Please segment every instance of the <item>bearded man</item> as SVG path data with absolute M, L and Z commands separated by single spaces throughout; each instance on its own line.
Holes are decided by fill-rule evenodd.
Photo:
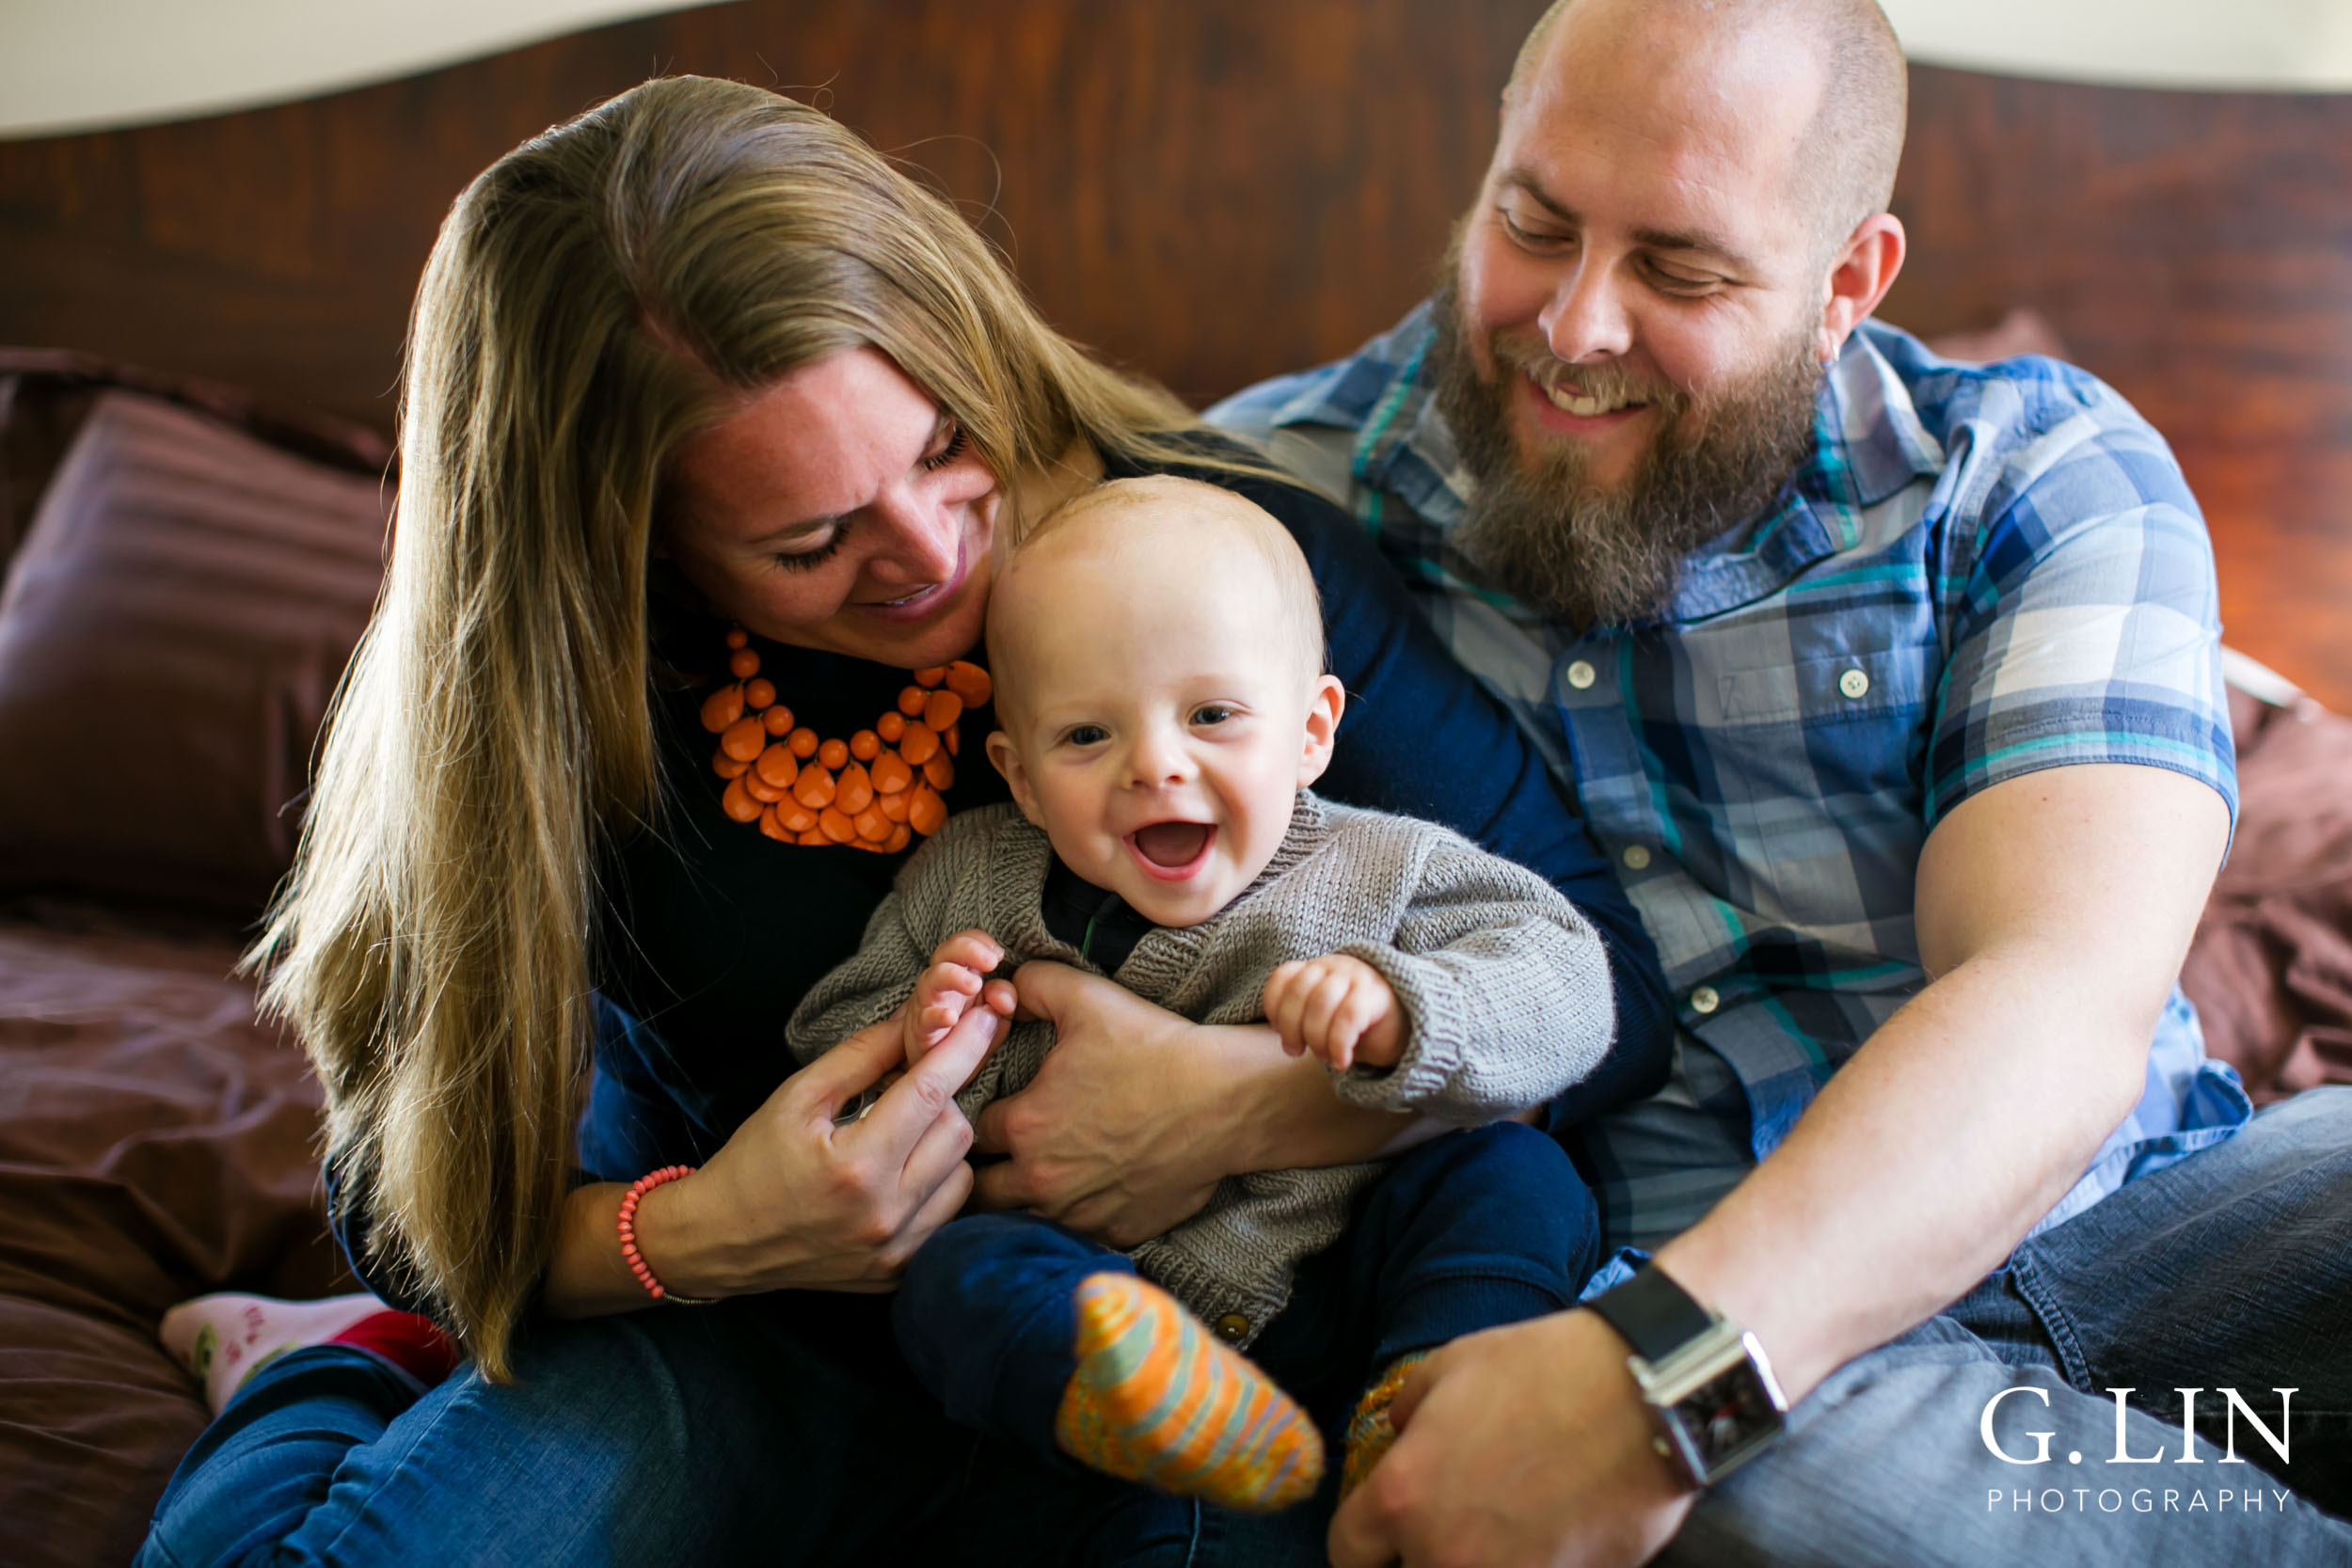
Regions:
M 2229 1069 L 2208 1062 L 2175 976 L 2230 832 L 2235 799 L 2211 555 L 2198 509 L 2162 440 L 2108 388 L 2046 358 L 1964 367 L 1869 319 L 1903 261 L 1904 230 L 1887 212 L 1906 107 L 1900 50 L 1871 0 L 1562 0 L 1537 24 L 1510 78 L 1492 162 L 1429 302 L 1346 362 L 1251 388 L 1211 413 L 1362 517 L 1454 647 L 1535 735 L 1656 937 L 1679 1012 L 1674 1079 L 1657 1097 L 1571 1134 L 1622 1254 L 1573 1311 L 1457 1342 L 1420 1368 L 1396 1403 L 1399 1441 L 1331 1526 L 1335 1563 L 1746 1562 L 1863 1563 L 2352 1561 L 2352 1090 L 2318 1090 L 2256 1117 Z

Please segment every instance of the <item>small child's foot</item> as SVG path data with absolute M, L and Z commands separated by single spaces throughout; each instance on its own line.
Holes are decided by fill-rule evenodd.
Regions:
M 1130 1274 L 1105 1273 L 1089 1276 L 1078 1289 L 1077 1367 L 1057 1417 L 1057 1439 L 1066 1452 L 1103 1472 L 1242 1510 L 1272 1513 L 1312 1495 L 1325 1469 L 1321 1437 L 1308 1415 L 1249 1361 L 1218 1340 L 1167 1291 Z
M 208 1406 L 217 1416 L 243 1383 L 262 1366 L 290 1351 L 334 1340 L 373 1326 L 372 1320 L 407 1320 L 372 1294 L 362 1292 L 310 1301 L 291 1301 L 236 1293 L 217 1293 L 195 1298 L 170 1308 L 162 1319 L 157 1335 L 165 1348 L 204 1385 Z M 353 1337 L 379 1354 L 387 1354 L 365 1334 Z M 393 1341 L 421 1340 L 422 1335 L 405 1333 L 392 1335 Z M 415 1356 L 392 1354 L 386 1356 L 403 1364 Z M 424 1324 L 425 1333 L 436 1341 L 439 1337 Z M 405 1328 L 407 1324 L 392 1322 L 388 1326 Z M 420 1377 L 430 1384 L 438 1377 Z
M 1398 1436 L 1389 1412 L 1410 1367 L 1426 1358 L 1427 1351 L 1398 1357 L 1365 1392 L 1351 1418 L 1347 1432 L 1340 1495 L 1343 1499 L 1363 1482 Z

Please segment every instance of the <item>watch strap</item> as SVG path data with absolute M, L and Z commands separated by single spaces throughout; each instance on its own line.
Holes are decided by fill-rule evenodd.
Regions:
M 1714 1318 L 1667 1275 L 1653 1265 L 1645 1265 L 1629 1279 L 1584 1304 L 1605 1320 L 1646 1362 L 1660 1364 L 1687 1342 L 1709 1331 Z

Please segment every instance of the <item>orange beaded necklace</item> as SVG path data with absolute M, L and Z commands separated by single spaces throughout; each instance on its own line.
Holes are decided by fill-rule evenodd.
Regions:
M 961 714 L 988 704 L 993 687 L 986 671 L 965 660 L 914 671 L 894 709 L 847 739 L 820 738 L 780 704 L 772 682 L 758 677 L 760 660 L 740 626 L 726 632 L 731 682 L 707 697 L 700 721 L 720 738 L 712 771 L 728 782 L 721 802 L 726 816 L 783 843 L 841 846 L 885 853 L 904 849 L 914 836 L 935 833 L 948 814 L 941 793 L 952 785 Z

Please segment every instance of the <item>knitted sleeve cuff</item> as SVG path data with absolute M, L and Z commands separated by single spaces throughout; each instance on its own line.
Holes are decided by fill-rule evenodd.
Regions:
M 1391 1112 L 1429 1110 L 1445 1117 L 1444 1098 L 1463 1069 L 1470 1030 L 1457 987 L 1442 967 L 1379 944 L 1355 943 L 1339 950 L 1374 967 L 1394 990 L 1404 1016 L 1405 1051 L 1393 1067 L 1383 1069 L 1359 1067 L 1332 1074 L 1336 1093 L 1346 1103 Z

